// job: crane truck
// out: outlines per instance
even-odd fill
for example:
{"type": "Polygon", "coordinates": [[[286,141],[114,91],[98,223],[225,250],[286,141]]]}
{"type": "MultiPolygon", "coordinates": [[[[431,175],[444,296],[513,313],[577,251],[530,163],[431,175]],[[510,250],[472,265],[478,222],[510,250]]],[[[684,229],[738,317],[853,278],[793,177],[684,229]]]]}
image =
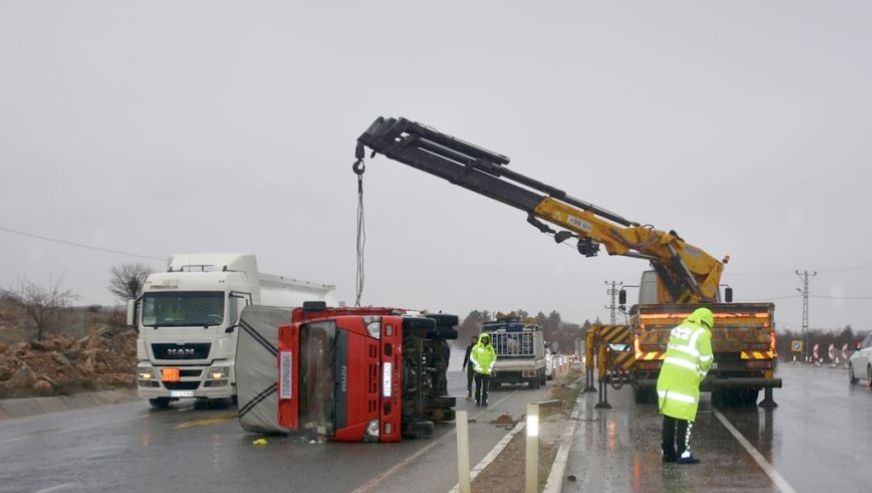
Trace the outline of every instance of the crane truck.
{"type": "Polygon", "coordinates": [[[578,253],[586,257],[596,256],[603,246],[608,254],[637,258],[648,262],[653,269],[638,305],[631,308],[630,327],[633,337],[636,361],[630,372],[637,402],[649,396],[660,368],[671,328],[697,307],[706,306],[714,312],[717,322],[712,341],[715,360],[704,387],[740,400],[756,402],[759,389],[766,389],[766,398],[761,405],[774,405],[771,394],[773,388],[781,387],[781,379],[774,376],[776,359],[775,346],[774,305],[770,303],[732,303],[731,296],[722,304],[719,287],[721,275],[729,257],[718,260],[700,248],[686,242],[675,230],[663,231],[572,196],[563,190],[509,169],[510,158],[407,119],[378,117],[357,140],[353,170],[362,175],[367,149],[442,179],[524,212],[527,222],[559,244],[574,239],[578,253]]]}

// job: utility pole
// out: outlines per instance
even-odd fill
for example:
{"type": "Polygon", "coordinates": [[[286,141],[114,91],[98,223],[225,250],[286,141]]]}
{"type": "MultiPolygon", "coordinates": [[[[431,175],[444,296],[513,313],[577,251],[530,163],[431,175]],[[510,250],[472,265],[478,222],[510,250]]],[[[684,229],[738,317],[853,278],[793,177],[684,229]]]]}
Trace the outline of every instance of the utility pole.
{"type": "Polygon", "coordinates": [[[623,286],[623,282],[609,281],[605,281],[605,283],[609,288],[606,293],[610,298],[610,304],[605,306],[605,308],[610,310],[610,324],[615,326],[616,322],[616,312],[617,308],[616,301],[616,297],[620,291],[619,287],[623,286]]]}
{"type": "Polygon", "coordinates": [[[803,284],[803,288],[801,290],[797,287],[797,291],[801,292],[803,297],[802,333],[803,337],[803,361],[807,360],[808,352],[808,309],[809,287],[809,282],[816,276],[817,272],[802,271],[796,270],[795,273],[799,277],[803,284]]]}

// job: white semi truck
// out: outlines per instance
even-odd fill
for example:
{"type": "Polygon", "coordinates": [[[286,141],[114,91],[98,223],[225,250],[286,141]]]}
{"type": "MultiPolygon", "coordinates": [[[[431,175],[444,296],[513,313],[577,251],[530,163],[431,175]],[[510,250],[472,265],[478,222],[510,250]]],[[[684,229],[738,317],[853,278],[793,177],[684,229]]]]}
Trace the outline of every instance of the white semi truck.
{"type": "Polygon", "coordinates": [[[254,254],[214,253],[176,255],[169,258],[167,271],[149,275],[145,283],[142,296],[128,305],[128,325],[138,326],[137,355],[137,380],[139,396],[149,399],[152,406],[162,408],[181,398],[216,399],[236,399],[236,383],[234,367],[238,332],[247,328],[239,323],[240,312],[248,305],[299,307],[306,301],[327,301],[329,305],[335,305],[329,295],[335,286],[309,282],[291,278],[259,273],[256,258],[254,254]]]}

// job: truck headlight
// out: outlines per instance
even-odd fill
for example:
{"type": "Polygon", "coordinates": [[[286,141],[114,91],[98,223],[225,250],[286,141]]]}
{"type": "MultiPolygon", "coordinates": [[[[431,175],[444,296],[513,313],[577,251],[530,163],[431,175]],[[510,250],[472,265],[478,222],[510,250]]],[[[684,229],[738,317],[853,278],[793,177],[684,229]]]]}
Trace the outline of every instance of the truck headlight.
{"type": "Polygon", "coordinates": [[[145,366],[137,366],[137,373],[138,379],[143,380],[157,380],[159,379],[153,367],[145,366]]]}
{"type": "Polygon", "coordinates": [[[378,441],[380,429],[380,425],[379,420],[373,420],[367,423],[365,440],[370,441],[378,441]]]}
{"type": "Polygon", "coordinates": [[[208,373],[208,377],[213,380],[217,380],[225,378],[229,375],[229,366],[214,366],[209,369],[208,373]]]}
{"type": "Polygon", "coordinates": [[[380,339],[381,331],[381,323],[380,319],[375,321],[367,322],[366,328],[369,335],[373,338],[380,339]]]}

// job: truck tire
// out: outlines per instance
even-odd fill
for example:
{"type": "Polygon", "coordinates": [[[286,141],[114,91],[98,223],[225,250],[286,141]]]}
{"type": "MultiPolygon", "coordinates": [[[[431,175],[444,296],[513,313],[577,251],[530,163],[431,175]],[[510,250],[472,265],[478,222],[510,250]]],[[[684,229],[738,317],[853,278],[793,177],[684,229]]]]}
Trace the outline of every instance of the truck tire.
{"type": "Polygon", "coordinates": [[[534,390],[539,388],[540,387],[540,383],[538,378],[534,378],[534,379],[528,381],[529,388],[534,390]]]}
{"type": "Polygon", "coordinates": [[[149,398],[149,402],[152,407],[156,409],[167,409],[171,403],[169,398],[162,397],[160,398],[149,398]]]}
{"type": "Polygon", "coordinates": [[[434,430],[434,422],[427,420],[419,420],[402,433],[403,438],[411,439],[423,438],[431,436],[434,430]]]}

